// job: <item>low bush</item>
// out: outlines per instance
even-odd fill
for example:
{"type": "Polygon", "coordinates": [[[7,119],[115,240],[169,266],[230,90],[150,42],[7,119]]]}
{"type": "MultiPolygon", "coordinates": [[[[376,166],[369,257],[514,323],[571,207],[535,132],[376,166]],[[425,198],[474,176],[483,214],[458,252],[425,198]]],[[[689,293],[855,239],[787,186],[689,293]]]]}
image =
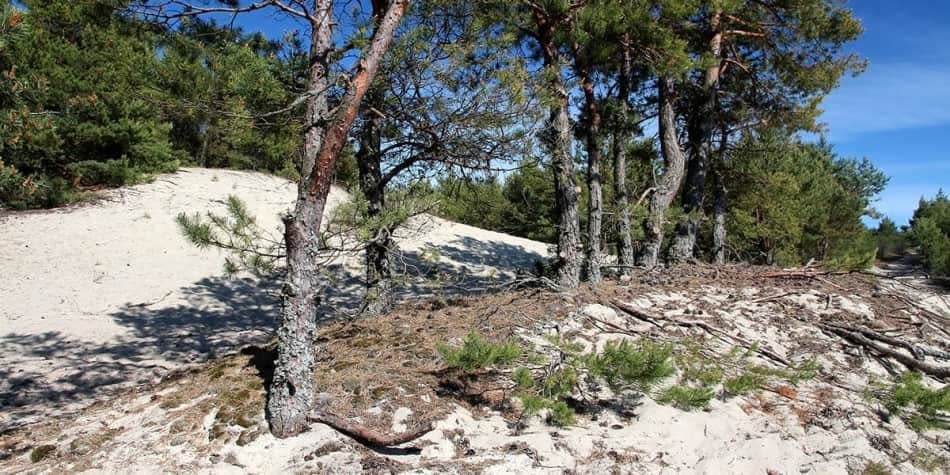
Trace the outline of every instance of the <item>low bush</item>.
{"type": "Polygon", "coordinates": [[[897,383],[878,394],[889,414],[898,416],[906,420],[911,427],[919,431],[929,429],[950,429],[950,386],[945,386],[939,389],[932,389],[926,386],[920,373],[914,372],[905,372],[897,383]]]}
{"type": "Polygon", "coordinates": [[[491,342],[476,333],[471,333],[463,339],[461,346],[455,347],[444,345],[438,345],[437,350],[449,367],[469,371],[510,364],[522,355],[522,349],[516,342],[510,341],[499,343],[491,342]]]}

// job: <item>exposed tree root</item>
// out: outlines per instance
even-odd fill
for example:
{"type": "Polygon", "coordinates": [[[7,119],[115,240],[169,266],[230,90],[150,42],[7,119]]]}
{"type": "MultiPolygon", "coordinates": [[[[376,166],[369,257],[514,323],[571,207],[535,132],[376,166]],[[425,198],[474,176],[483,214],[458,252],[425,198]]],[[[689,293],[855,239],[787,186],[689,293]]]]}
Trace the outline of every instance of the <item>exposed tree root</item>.
{"type": "Polygon", "coordinates": [[[324,424],[353,439],[365,445],[372,447],[392,447],[412,441],[421,437],[433,430],[433,426],[430,422],[414,430],[398,434],[384,434],[335,415],[324,412],[317,412],[309,415],[309,421],[324,424]]]}
{"type": "Polygon", "coordinates": [[[845,330],[859,333],[870,339],[875,340],[908,350],[918,360],[924,360],[924,356],[929,356],[939,359],[950,360],[950,352],[935,349],[909,343],[900,339],[882,334],[869,329],[842,324],[829,324],[825,325],[845,330]]]}
{"type": "Polygon", "coordinates": [[[860,345],[875,352],[892,358],[909,368],[918,370],[931,376],[945,380],[950,378],[950,367],[934,365],[926,362],[920,361],[911,356],[870,339],[864,335],[862,331],[851,330],[837,326],[821,324],[820,327],[849,341],[860,345]]]}

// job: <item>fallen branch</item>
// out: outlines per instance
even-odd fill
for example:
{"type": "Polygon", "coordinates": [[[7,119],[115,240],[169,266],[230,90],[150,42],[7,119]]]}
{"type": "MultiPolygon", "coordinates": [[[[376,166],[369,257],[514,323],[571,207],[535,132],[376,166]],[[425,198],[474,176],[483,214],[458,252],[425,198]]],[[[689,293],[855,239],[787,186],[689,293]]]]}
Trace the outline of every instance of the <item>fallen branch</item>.
{"type": "Polygon", "coordinates": [[[792,295],[799,293],[800,292],[788,291],[790,292],[785,292],[773,295],[762,297],[748,301],[750,303],[760,303],[769,301],[773,300],[787,296],[792,295]]]}
{"type": "Polygon", "coordinates": [[[759,274],[758,277],[765,278],[783,278],[806,279],[814,279],[834,287],[840,290],[849,292],[850,290],[824,278],[821,276],[828,275],[840,275],[847,272],[816,271],[796,270],[791,270],[789,271],[778,271],[759,274]]]}
{"type": "Polygon", "coordinates": [[[318,412],[310,415],[309,421],[324,424],[353,439],[365,445],[372,447],[391,447],[403,444],[419,438],[433,430],[433,426],[430,422],[415,430],[398,434],[384,434],[335,415],[324,412],[318,412]]]}
{"type": "Polygon", "coordinates": [[[651,315],[645,312],[616,300],[611,299],[607,301],[612,307],[620,311],[636,318],[642,321],[649,323],[662,329],[664,327],[657,322],[660,318],[651,315]]]}
{"type": "Polygon", "coordinates": [[[861,333],[856,331],[851,331],[841,328],[829,325],[821,325],[822,328],[852,342],[879,353],[891,357],[911,369],[915,369],[932,376],[942,379],[950,378],[950,367],[938,366],[920,361],[906,354],[899,351],[883,345],[868,338],[861,333]]]}
{"type": "Polygon", "coordinates": [[[763,356],[787,367],[792,365],[789,361],[777,354],[769,350],[761,348],[740,337],[735,336],[713,327],[705,322],[670,319],[665,317],[657,317],[619,301],[611,299],[609,302],[612,306],[627,314],[639,319],[655,325],[662,329],[665,327],[657,322],[660,321],[668,322],[675,325],[683,327],[698,327],[713,335],[718,337],[727,343],[737,342],[747,349],[754,349],[763,356]]]}
{"type": "Polygon", "coordinates": [[[950,360],[950,353],[918,345],[915,345],[899,339],[879,333],[869,329],[840,324],[825,324],[828,326],[859,333],[870,339],[875,340],[908,350],[917,360],[923,360],[925,355],[941,359],[950,360]]]}

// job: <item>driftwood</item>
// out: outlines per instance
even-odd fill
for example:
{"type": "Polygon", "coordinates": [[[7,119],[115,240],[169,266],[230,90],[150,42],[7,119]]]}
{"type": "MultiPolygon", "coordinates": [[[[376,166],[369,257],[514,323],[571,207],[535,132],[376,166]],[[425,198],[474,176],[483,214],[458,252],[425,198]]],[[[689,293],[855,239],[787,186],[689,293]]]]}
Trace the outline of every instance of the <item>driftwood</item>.
{"type": "Polygon", "coordinates": [[[918,360],[902,352],[884,345],[867,337],[859,331],[854,331],[831,325],[821,325],[821,328],[842,337],[850,342],[858,344],[866,348],[894,359],[911,369],[915,369],[922,372],[940,379],[946,379],[950,378],[950,367],[944,366],[939,366],[918,360]]]}
{"type": "Polygon", "coordinates": [[[353,439],[367,446],[388,448],[406,443],[419,438],[433,430],[433,426],[430,422],[414,430],[398,434],[384,434],[335,415],[324,412],[315,412],[308,417],[309,421],[324,424],[353,439]]]}

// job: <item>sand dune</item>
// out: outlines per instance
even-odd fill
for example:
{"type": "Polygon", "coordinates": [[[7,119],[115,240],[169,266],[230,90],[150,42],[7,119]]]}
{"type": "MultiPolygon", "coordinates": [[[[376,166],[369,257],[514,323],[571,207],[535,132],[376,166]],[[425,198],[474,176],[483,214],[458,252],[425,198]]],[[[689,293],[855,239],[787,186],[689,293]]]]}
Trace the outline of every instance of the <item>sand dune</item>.
{"type": "MultiPolygon", "coordinates": [[[[279,214],[292,206],[295,192],[292,182],[260,173],[203,169],[183,169],[177,173],[160,176],[152,183],[104,192],[100,200],[50,212],[15,213],[0,219],[0,261],[3,267],[0,288],[0,428],[31,421],[48,414],[79,407],[109,387],[152,380],[185,363],[199,361],[267,338],[273,328],[275,305],[273,283],[248,277],[229,279],[222,274],[224,255],[216,250],[200,251],[182,238],[173,219],[180,212],[222,211],[227,195],[241,196],[264,229],[280,232],[279,214]]],[[[424,215],[411,222],[412,233],[403,233],[398,241],[408,260],[430,246],[438,250],[440,271],[468,279],[449,278],[454,285],[478,285],[491,278],[502,278],[546,254],[545,244],[446,221],[424,215]]],[[[359,255],[338,258],[340,277],[326,288],[328,310],[344,310],[359,300],[359,255]]],[[[423,280],[417,279],[400,289],[402,298],[429,292],[423,280]]],[[[344,191],[335,188],[330,195],[330,208],[348,198],[344,191]]]]}

